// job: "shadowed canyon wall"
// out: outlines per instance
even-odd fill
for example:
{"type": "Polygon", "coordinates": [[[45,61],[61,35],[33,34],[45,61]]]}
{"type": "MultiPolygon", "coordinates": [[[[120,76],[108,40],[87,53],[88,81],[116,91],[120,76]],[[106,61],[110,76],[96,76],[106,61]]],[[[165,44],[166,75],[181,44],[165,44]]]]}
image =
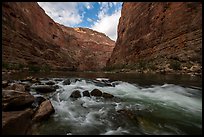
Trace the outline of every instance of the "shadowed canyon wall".
{"type": "Polygon", "coordinates": [[[142,69],[165,70],[171,69],[170,66],[174,66],[179,65],[180,69],[191,69],[195,68],[201,72],[202,68],[202,4],[195,2],[162,2],[164,3],[157,2],[153,3],[145,2],[124,2],[122,8],[121,17],[119,21],[118,30],[118,36],[115,47],[111,56],[107,63],[107,69],[113,70],[125,68],[134,70],[142,68],[142,69]]]}

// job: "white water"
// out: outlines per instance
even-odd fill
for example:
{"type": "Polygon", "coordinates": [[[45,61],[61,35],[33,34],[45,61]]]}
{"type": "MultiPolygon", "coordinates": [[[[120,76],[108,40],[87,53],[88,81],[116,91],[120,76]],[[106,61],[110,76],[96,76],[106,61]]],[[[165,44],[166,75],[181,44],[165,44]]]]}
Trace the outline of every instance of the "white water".
{"type": "MultiPolygon", "coordinates": [[[[198,89],[194,89],[189,87],[182,87],[178,85],[171,84],[157,85],[153,85],[150,87],[141,87],[136,84],[131,84],[126,82],[118,81],[111,82],[115,85],[115,87],[107,86],[98,86],[94,84],[94,80],[87,80],[83,79],[79,81],[70,80],[72,81],[70,85],[63,85],[61,81],[56,84],[61,87],[57,91],[57,93],[50,99],[55,109],[55,113],[48,122],[41,126],[40,133],[38,134],[65,134],[69,135],[80,134],[98,134],[105,135],[118,134],[116,135],[125,134],[189,134],[188,130],[192,129],[192,133],[199,131],[200,133],[202,129],[202,91],[198,89]],[[70,98],[71,93],[75,90],[81,91],[81,96],[83,91],[87,90],[90,92],[95,88],[107,93],[109,93],[121,99],[115,100],[92,97],[82,97],[75,100],[70,98]],[[133,127],[134,123],[125,118],[117,114],[117,111],[125,109],[128,110],[134,110],[138,116],[139,125],[133,127]]],[[[97,78],[96,81],[107,80],[109,79],[97,78]]]]}

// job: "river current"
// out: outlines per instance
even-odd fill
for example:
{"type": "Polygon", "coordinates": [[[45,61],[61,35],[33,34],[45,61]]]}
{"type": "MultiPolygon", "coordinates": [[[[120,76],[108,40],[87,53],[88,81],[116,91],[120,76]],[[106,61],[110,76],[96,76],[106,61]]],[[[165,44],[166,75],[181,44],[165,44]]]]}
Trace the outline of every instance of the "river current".
{"type": "MultiPolygon", "coordinates": [[[[72,73],[68,74],[47,76],[47,80],[42,78],[41,82],[45,83],[49,81],[54,81],[59,87],[55,93],[46,94],[39,94],[32,90],[31,93],[35,96],[44,96],[49,98],[55,110],[55,112],[50,118],[39,125],[32,134],[43,134],[54,135],[58,134],[71,135],[129,135],[150,134],[148,135],[175,134],[202,134],[202,89],[201,78],[186,76],[174,75],[153,75],[123,74],[106,74],[86,73],[75,74],[72,73]],[[94,89],[98,89],[101,91],[114,95],[117,99],[105,99],[101,97],[83,97],[76,99],[70,98],[71,93],[75,90],[79,90],[81,93],[86,90],[90,92],[94,89]],[[109,81],[113,86],[104,85],[99,82],[104,80],[109,81]],[[72,82],[68,85],[64,85],[62,81],[68,79],[72,82]]],[[[45,77],[42,74],[41,77],[45,77]]]]}

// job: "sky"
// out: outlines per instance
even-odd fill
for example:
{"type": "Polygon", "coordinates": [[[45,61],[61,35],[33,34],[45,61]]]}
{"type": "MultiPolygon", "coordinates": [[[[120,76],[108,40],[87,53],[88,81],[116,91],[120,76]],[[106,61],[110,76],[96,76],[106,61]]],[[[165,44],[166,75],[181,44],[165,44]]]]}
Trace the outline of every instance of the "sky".
{"type": "Polygon", "coordinates": [[[83,27],[88,28],[104,33],[110,38],[115,41],[116,41],[117,35],[117,28],[120,16],[121,16],[122,2],[38,2],[39,5],[43,8],[47,15],[51,17],[54,21],[69,27],[83,27]]]}

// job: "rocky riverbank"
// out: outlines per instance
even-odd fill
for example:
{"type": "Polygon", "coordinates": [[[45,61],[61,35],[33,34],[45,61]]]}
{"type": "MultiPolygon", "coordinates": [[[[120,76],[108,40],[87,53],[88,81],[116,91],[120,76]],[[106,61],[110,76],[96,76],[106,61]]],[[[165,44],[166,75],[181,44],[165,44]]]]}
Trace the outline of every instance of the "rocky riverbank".
{"type": "MultiPolygon", "coordinates": [[[[55,111],[54,107],[49,99],[57,93],[57,91],[60,87],[56,85],[57,81],[62,81],[61,79],[57,79],[54,81],[50,80],[46,82],[47,78],[35,78],[31,76],[24,79],[19,80],[15,81],[15,80],[2,81],[2,121],[3,125],[2,126],[3,135],[18,134],[22,135],[27,134],[32,134],[40,123],[48,119],[50,115],[52,115],[55,111]]],[[[110,94],[105,92],[103,92],[98,89],[94,89],[91,91],[86,90],[82,92],[78,90],[74,90],[70,96],[74,101],[78,98],[86,96],[89,97],[95,97],[100,98],[117,100],[117,98],[110,94]]],[[[105,80],[101,81],[96,80],[95,83],[101,86],[116,86],[105,80]]],[[[70,79],[63,80],[63,85],[70,85],[71,83],[70,79]]],[[[75,79],[76,82],[80,79],[75,79]]]]}
{"type": "Polygon", "coordinates": [[[37,124],[49,118],[50,115],[54,113],[54,109],[49,99],[47,99],[41,96],[35,96],[31,95],[30,91],[30,87],[32,83],[39,83],[38,79],[35,79],[31,77],[28,77],[27,79],[19,81],[20,82],[10,81],[2,81],[2,134],[5,135],[20,135],[31,134],[33,125],[37,124]]]}

